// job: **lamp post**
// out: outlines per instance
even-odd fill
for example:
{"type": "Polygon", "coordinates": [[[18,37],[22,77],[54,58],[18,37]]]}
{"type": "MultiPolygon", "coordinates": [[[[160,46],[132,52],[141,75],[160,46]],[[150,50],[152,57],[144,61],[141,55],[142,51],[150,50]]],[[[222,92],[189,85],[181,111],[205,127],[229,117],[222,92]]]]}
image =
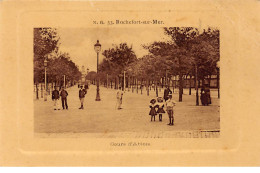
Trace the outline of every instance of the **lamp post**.
{"type": "Polygon", "coordinates": [[[219,75],[220,65],[220,61],[218,61],[216,65],[217,69],[217,82],[218,94],[218,98],[220,98],[220,94],[219,89],[220,88],[219,85],[219,77],[220,73],[219,75]]]}
{"type": "Polygon", "coordinates": [[[45,86],[44,97],[44,101],[47,101],[47,72],[46,74],[47,66],[47,59],[44,60],[45,76],[45,86]]]}
{"type": "Polygon", "coordinates": [[[100,101],[101,99],[100,100],[99,87],[99,80],[98,73],[99,69],[98,71],[99,57],[99,53],[101,50],[101,43],[100,45],[99,40],[97,40],[97,42],[94,46],[94,50],[96,51],[97,55],[97,88],[96,97],[96,101],[100,101]]]}

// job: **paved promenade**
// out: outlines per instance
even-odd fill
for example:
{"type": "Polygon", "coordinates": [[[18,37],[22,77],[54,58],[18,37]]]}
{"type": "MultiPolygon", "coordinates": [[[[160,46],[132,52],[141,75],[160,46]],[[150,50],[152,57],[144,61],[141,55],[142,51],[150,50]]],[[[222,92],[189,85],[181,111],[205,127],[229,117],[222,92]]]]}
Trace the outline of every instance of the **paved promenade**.
{"type": "MultiPolygon", "coordinates": [[[[68,101],[69,110],[63,110],[57,111],[53,110],[53,103],[50,96],[46,102],[41,98],[38,100],[34,100],[34,124],[35,136],[44,137],[67,137],[112,138],[215,138],[220,136],[220,131],[219,99],[215,97],[216,93],[212,91],[212,105],[208,106],[195,106],[195,94],[189,95],[184,92],[183,98],[183,102],[178,102],[178,94],[172,94],[177,103],[175,109],[175,126],[168,126],[168,116],[165,114],[162,122],[159,121],[157,115],[155,123],[150,121],[149,110],[149,101],[155,96],[155,92],[153,90],[148,97],[144,91],[141,96],[140,89],[138,93],[127,90],[124,94],[123,99],[123,109],[119,110],[116,109],[116,90],[100,87],[101,102],[95,102],[96,90],[96,86],[91,85],[85,99],[85,109],[83,110],[78,109],[80,105],[78,97],[78,90],[77,86],[72,87],[67,89],[69,94],[68,101]]],[[[162,96],[163,92],[162,90],[158,95],[162,96]]],[[[194,88],[192,93],[195,93],[194,88]]]]}

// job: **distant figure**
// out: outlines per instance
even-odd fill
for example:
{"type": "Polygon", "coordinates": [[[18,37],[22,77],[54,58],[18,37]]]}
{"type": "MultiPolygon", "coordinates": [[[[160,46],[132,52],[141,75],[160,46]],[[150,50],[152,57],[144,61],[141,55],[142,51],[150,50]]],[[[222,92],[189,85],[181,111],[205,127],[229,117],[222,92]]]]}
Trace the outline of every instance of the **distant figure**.
{"type": "Polygon", "coordinates": [[[79,94],[80,104],[81,102],[81,107],[78,109],[84,109],[84,104],[83,106],[84,102],[84,98],[86,93],[85,88],[84,90],[82,84],[80,87],[79,94]]]}
{"type": "Polygon", "coordinates": [[[58,91],[56,86],[55,86],[53,91],[52,92],[52,99],[54,102],[54,110],[58,110],[56,109],[60,110],[59,103],[58,101],[60,96],[59,93],[59,91],[58,91]]]}
{"type": "Polygon", "coordinates": [[[158,108],[158,105],[154,103],[156,103],[156,100],[154,99],[153,98],[150,102],[150,106],[149,104],[150,110],[149,114],[151,117],[151,122],[153,118],[154,120],[155,122],[155,117],[157,114],[156,108],[158,108]]]}
{"type": "Polygon", "coordinates": [[[212,103],[211,102],[210,90],[207,86],[203,87],[201,89],[201,102],[203,106],[207,106],[212,103]]]}
{"type": "Polygon", "coordinates": [[[117,97],[116,95],[117,101],[117,109],[123,109],[121,108],[122,102],[123,92],[121,90],[121,86],[117,92],[117,97]]]}
{"type": "Polygon", "coordinates": [[[87,90],[89,89],[88,83],[84,85],[84,89],[87,90]]]}
{"type": "Polygon", "coordinates": [[[63,86],[62,89],[60,93],[61,98],[62,102],[62,106],[64,110],[65,108],[66,106],[66,109],[68,109],[67,100],[68,93],[67,92],[64,88],[63,86]]]}
{"type": "Polygon", "coordinates": [[[207,98],[204,87],[202,87],[201,90],[200,95],[201,93],[201,103],[203,106],[207,105],[207,98]]]}
{"type": "Polygon", "coordinates": [[[168,114],[169,118],[169,124],[167,124],[173,126],[174,124],[174,115],[173,117],[174,112],[173,108],[175,105],[176,104],[172,98],[172,97],[171,93],[168,97],[170,98],[166,101],[166,110],[168,114]]]}
{"type": "Polygon", "coordinates": [[[206,105],[209,106],[207,105],[211,104],[211,100],[210,91],[209,85],[206,85],[205,87],[205,91],[207,103],[206,105]]]}
{"type": "Polygon", "coordinates": [[[172,94],[172,91],[170,90],[168,85],[167,85],[165,90],[164,91],[164,100],[167,101],[169,97],[168,96],[172,94]]]}
{"type": "Polygon", "coordinates": [[[158,97],[157,100],[158,109],[157,112],[159,115],[159,121],[162,121],[162,114],[164,114],[165,113],[164,108],[163,98],[162,97],[158,97]]]}

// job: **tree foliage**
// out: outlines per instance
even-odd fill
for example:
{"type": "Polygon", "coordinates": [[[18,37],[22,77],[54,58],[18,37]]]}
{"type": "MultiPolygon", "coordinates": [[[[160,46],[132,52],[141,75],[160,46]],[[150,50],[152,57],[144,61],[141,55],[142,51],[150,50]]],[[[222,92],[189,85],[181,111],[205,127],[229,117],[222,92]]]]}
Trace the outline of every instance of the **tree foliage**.
{"type": "Polygon", "coordinates": [[[128,43],[122,43],[118,45],[114,45],[113,48],[109,48],[108,50],[104,50],[102,54],[106,57],[105,58],[101,64],[99,66],[100,72],[114,76],[116,76],[121,73],[126,69],[128,65],[129,65],[137,60],[137,58],[131,46],[130,48],[127,44],[128,43]]]}
{"type": "Polygon", "coordinates": [[[39,82],[43,82],[44,80],[44,60],[48,58],[47,75],[49,81],[54,82],[60,81],[63,80],[63,75],[66,75],[66,79],[69,80],[77,80],[80,78],[81,74],[78,68],[74,62],[70,60],[70,57],[68,53],[63,53],[59,51],[59,43],[60,37],[59,37],[57,29],[53,28],[35,28],[34,31],[34,82],[38,83],[39,82]]]}

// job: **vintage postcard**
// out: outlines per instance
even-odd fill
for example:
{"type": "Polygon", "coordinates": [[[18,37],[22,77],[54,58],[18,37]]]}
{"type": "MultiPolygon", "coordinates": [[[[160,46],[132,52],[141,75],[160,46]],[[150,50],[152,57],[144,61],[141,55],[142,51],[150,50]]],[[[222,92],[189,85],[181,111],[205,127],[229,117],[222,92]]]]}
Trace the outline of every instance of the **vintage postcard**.
{"type": "Polygon", "coordinates": [[[253,99],[257,91],[259,80],[252,72],[257,69],[256,53],[259,49],[259,15],[252,15],[248,12],[257,12],[259,1],[199,1],[95,1],[58,1],[43,2],[39,1],[1,1],[1,13],[1,69],[0,154],[0,165],[7,166],[260,166],[259,149],[259,127],[256,107],[259,99],[251,103],[248,99],[253,99]]]}

